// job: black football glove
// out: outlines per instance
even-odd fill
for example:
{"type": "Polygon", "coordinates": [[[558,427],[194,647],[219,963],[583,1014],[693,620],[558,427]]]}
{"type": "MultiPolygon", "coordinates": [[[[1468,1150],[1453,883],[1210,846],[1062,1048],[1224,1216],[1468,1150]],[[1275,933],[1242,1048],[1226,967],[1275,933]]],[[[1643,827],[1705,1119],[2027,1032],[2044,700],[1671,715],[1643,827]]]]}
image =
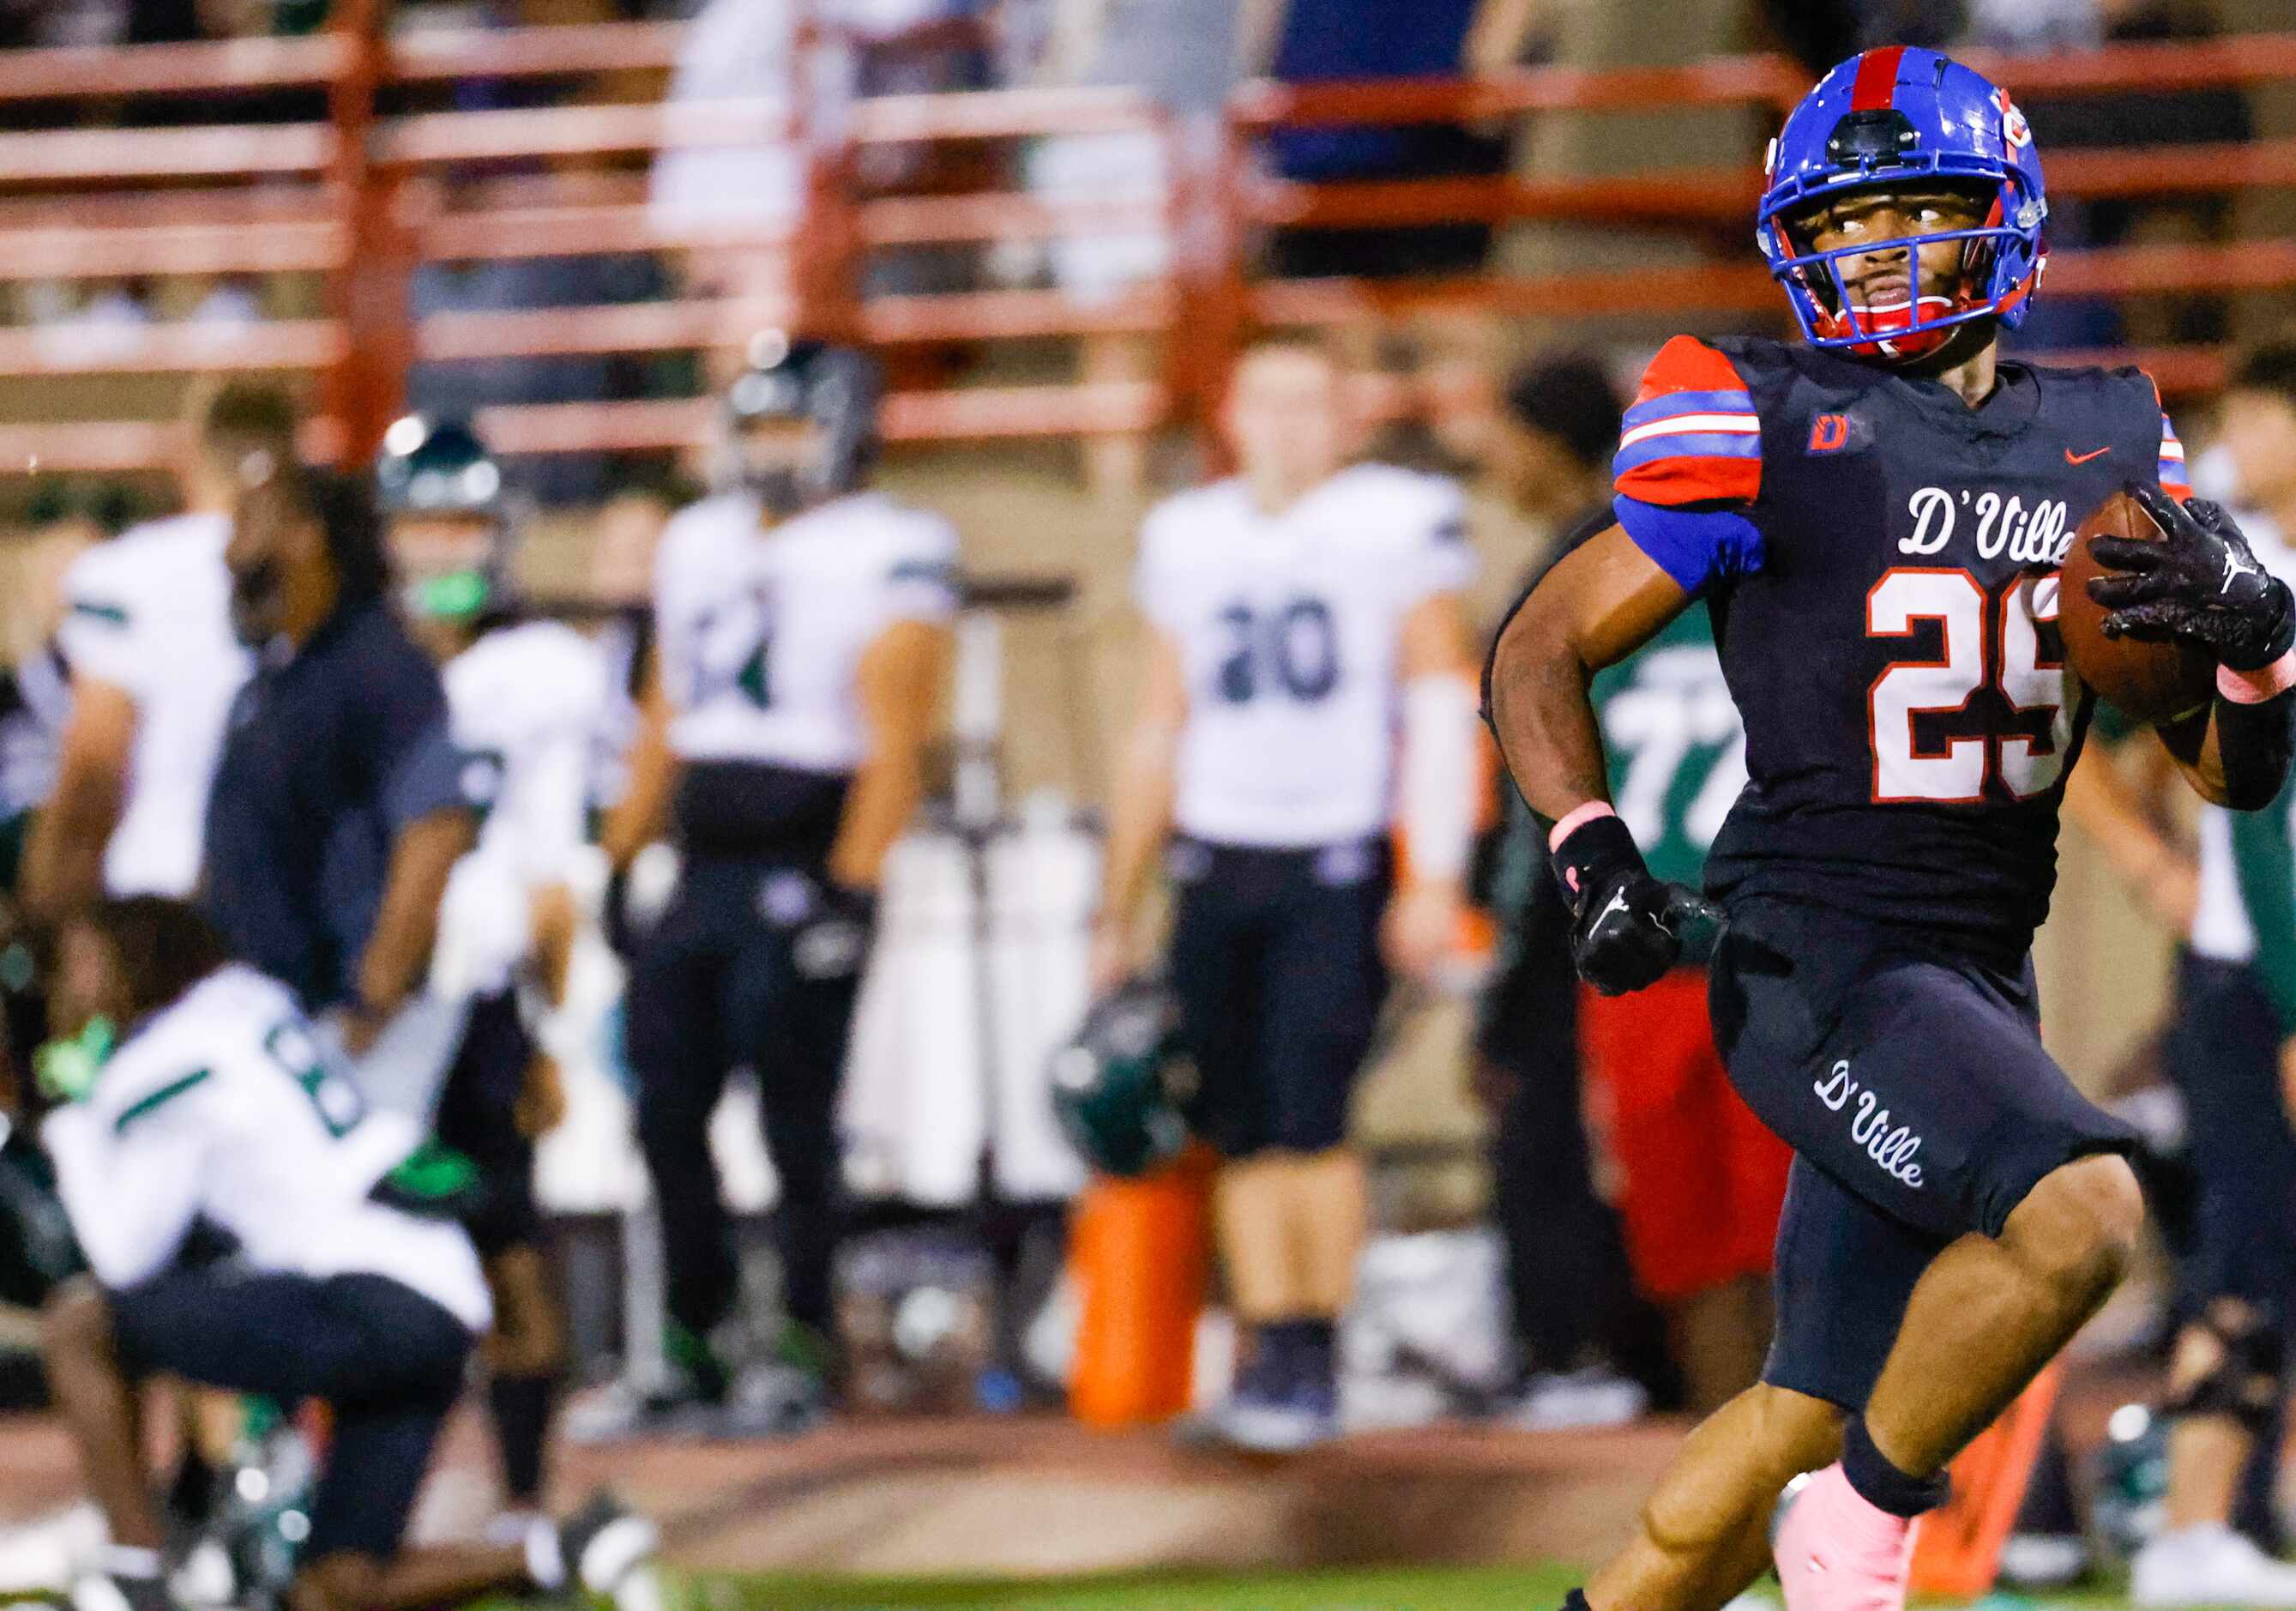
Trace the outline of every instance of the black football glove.
{"type": "Polygon", "coordinates": [[[802,914],[791,925],[791,959],[800,976],[810,980],[837,980],[858,975],[866,960],[875,925],[877,897],[874,892],[823,880],[814,885],[802,914]]]}
{"type": "Polygon", "coordinates": [[[2296,641],[2296,604],[2289,588],[2264,570],[2228,514],[2219,505],[2201,498],[2181,505],[2153,485],[2131,481],[2128,489],[2164,533],[2163,541],[2099,538],[2090,545],[2095,558],[2119,574],[2094,579],[2088,585],[2091,599],[2109,611],[2102,624],[2106,636],[2150,642],[2184,641],[2205,648],[2234,671],[2254,670],[2276,662],[2296,641]]]}
{"type": "Polygon", "coordinates": [[[1719,923],[1720,912],[1692,891],[1660,881],[1651,874],[1622,819],[1607,814],[1575,828],[1552,852],[1553,867],[1572,912],[1572,953],[1578,974],[1603,996],[1618,996],[1644,988],[1668,974],[1683,957],[1685,926],[1692,921],[1719,923]]]}

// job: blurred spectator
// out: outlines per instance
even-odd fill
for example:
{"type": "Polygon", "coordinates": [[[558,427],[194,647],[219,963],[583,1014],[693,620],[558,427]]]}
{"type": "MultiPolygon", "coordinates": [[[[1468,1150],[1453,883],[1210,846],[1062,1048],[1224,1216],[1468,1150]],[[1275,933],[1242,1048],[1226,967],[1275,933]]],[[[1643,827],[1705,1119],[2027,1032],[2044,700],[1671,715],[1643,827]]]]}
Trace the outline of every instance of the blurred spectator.
{"type": "Polygon", "coordinates": [[[329,0],[0,0],[0,47],[28,46],[51,47],[179,42],[310,31],[325,20],[329,0]]]}
{"type": "MultiPolygon", "coordinates": [[[[1209,117],[1220,110],[1240,74],[1235,0],[1103,0],[1103,4],[1062,5],[1025,68],[1026,82],[1046,87],[1135,86],[1184,119],[1209,117]]],[[[1136,201],[1145,226],[1139,234],[1078,234],[1021,250],[1023,258],[1046,257],[1054,282],[1082,301],[1099,301],[1168,271],[1171,253],[1162,210],[1168,184],[1165,144],[1154,132],[1142,131],[1049,137],[1033,144],[1024,159],[1027,185],[1048,203],[1136,201]]]]}
{"type": "Polygon", "coordinates": [[[0,44],[11,47],[56,47],[117,44],[125,37],[127,20],[126,0],[0,0],[0,44]]]}
{"type": "Polygon", "coordinates": [[[1544,358],[1517,372],[1505,388],[1505,421],[1491,443],[1491,465],[1517,512],[1555,536],[1593,511],[1609,507],[1610,459],[1616,444],[1620,408],[1616,390],[1600,362],[1591,357],[1569,355],[1544,358]]]}
{"type": "MultiPolygon", "coordinates": [[[[655,157],[650,198],[656,226],[673,233],[713,233],[739,228],[766,235],[794,224],[803,196],[803,157],[794,143],[776,138],[756,145],[670,148],[655,157]]],[[[672,105],[715,101],[785,100],[791,90],[795,40],[789,8],[747,0],[709,0],[694,20],[681,45],[666,100],[672,105]]],[[[692,254],[687,275],[693,290],[701,294],[770,294],[782,289],[783,275],[777,254],[754,250],[692,254]]]]}
{"type": "MultiPolygon", "coordinates": [[[[646,300],[664,294],[660,268],[650,255],[622,254],[427,263],[416,267],[409,290],[410,308],[417,319],[440,312],[572,308],[646,300]]],[[[416,412],[439,416],[471,417],[487,406],[636,398],[649,393],[652,359],[645,355],[579,354],[415,366],[408,379],[408,402],[416,412]]],[[[614,464],[595,455],[551,454],[527,458],[512,473],[517,491],[543,504],[595,503],[603,500],[619,479],[614,464]]]]}
{"type": "MultiPolygon", "coordinates": [[[[1405,5],[1388,0],[1291,0],[1277,37],[1270,74],[1281,81],[1304,83],[1454,75],[1462,70],[1478,0],[1422,0],[1405,5]]],[[[1412,179],[1459,175],[1496,175],[1505,168],[1509,142],[1449,125],[1356,126],[1277,130],[1267,137],[1272,166],[1285,179],[1310,183],[1412,179]]],[[[1283,276],[1358,275],[1370,277],[1469,272],[1480,266],[1490,242],[1490,227],[1480,223],[1402,228],[1283,230],[1272,242],[1273,271],[1283,276]]]]}
{"type": "Polygon", "coordinates": [[[186,322],[216,325],[250,325],[260,322],[264,316],[261,283],[252,275],[231,275],[217,277],[186,316],[186,322]]]}

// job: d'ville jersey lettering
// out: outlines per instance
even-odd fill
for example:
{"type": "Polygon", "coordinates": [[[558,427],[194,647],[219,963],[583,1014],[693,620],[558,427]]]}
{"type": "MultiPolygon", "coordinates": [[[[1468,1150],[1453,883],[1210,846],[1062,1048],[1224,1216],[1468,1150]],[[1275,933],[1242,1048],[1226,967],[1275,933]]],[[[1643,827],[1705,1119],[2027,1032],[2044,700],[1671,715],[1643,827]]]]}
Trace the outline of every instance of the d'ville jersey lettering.
{"type": "Polygon", "coordinates": [[[2061,566],[2070,547],[2074,525],[2065,501],[2044,498],[2029,506],[2021,497],[1990,489],[1954,491],[1933,484],[1916,489],[1907,498],[1907,510],[1915,523],[1915,530],[1897,542],[1900,554],[1923,558],[1945,553],[1962,524],[1964,512],[1969,517],[1976,558],[1991,561],[2005,556],[2019,565],[2061,566]]]}

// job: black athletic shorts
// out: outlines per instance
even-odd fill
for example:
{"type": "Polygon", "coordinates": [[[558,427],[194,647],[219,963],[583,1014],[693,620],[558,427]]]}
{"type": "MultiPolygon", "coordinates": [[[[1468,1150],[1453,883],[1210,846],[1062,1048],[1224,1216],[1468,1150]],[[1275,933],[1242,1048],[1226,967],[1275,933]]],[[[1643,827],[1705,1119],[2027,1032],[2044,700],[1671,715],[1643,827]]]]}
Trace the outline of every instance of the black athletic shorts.
{"type": "Polygon", "coordinates": [[[479,1205],[468,1226],[479,1251],[489,1258],[509,1247],[536,1243],[542,1223],[533,1188],[534,1144],[519,1128],[516,1110],[536,1049],[525,1028],[514,990],[506,990],[472,999],[459,1048],[445,1078],[433,1122],[437,1140],[472,1160],[480,1177],[479,1205]]]}
{"type": "Polygon", "coordinates": [[[1225,846],[1181,838],[1167,859],[1177,894],[1168,972],[1182,1008],[1183,1037],[1198,1067],[1199,1087],[1189,1115],[1197,1132],[1225,1156],[1241,1157],[1271,1148],[1316,1154],[1344,1141],[1351,1092],[1372,1048],[1388,985],[1379,933],[1392,884],[1390,856],[1382,842],[1364,842],[1299,851],[1225,846]]]}
{"type": "Polygon", "coordinates": [[[387,1560],[397,1553],[441,1426],[461,1392],[473,1335],[445,1308],[398,1281],[373,1274],[324,1278],[254,1272],[222,1264],[169,1270],[128,1289],[106,1294],[121,1366],[134,1377],[162,1372],[209,1386],[293,1401],[321,1399],[332,1410],[332,1433],[303,1553],[308,1561],[347,1551],[387,1560]]]}
{"type": "Polygon", "coordinates": [[[1968,1231],[1996,1237],[2034,1186],[2059,1167],[2089,1154],[2133,1152],[2136,1134],[2089,1103],[2042,1048],[2030,963],[2011,970],[1910,932],[1805,905],[1766,900],[1734,902],[1710,975],[1714,1030],[1734,1085],[1751,1106],[1798,1154],[1777,1243],[1778,1327],[1765,1380],[1851,1408],[1862,1408],[1890,1347],[1913,1286],[1939,1249],[1968,1231]]]}

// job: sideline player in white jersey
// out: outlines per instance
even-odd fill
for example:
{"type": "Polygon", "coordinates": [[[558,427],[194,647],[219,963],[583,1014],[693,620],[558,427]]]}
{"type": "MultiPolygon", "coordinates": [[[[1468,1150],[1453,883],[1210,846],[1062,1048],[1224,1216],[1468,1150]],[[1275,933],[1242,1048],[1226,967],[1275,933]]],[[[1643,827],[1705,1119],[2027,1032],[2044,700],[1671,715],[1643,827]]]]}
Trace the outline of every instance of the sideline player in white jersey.
{"type": "Polygon", "coordinates": [[[446,888],[430,979],[430,994],[467,1007],[461,1040],[432,1111],[433,1135],[477,1165],[481,1194],[470,1228],[486,1266],[497,1321],[483,1349],[507,1503],[496,1533],[520,1530],[541,1506],[550,1419],[564,1372],[564,1326],[549,1284],[541,1215],[534,1194],[535,1143],[564,1114],[559,1069],[528,1032],[528,1003],[538,1019],[562,1003],[578,921],[570,884],[586,844],[593,744],[605,716],[605,667],[595,648],[566,624],[521,614],[511,571],[512,532],[503,513],[501,473],[472,430],[457,421],[405,417],[390,428],[377,468],[377,489],[414,634],[441,665],[453,743],[464,757],[465,789],[482,812],[477,843],[455,867],[446,888]]]}
{"type": "Polygon", "coordinates": [[[668,1355],[678,1382],[649,1412],[769,1431],[811,1422],[832,1397],[838,1372],[831,1285],[842,1190],[835,1108],[883,860],[917,806],[955,604],[955,533],[940,519],[861,489],[875,432],[876,374],[862,352],[765,333],[728,396],[740,485],[676,515],[657,554],[654,668],[627,791],[610,818],[603,842],[618,882],[666,819],[684,867],[674,905],[636,947],[627,1012],[628,1054],[638,1081],[638,1130],[661,1214],[668,1270],[668,1355]],[[755,1071],[780,1199],[775,1216],[786,1311],[770,1396],[727,1413],[728,1370],[708,1336],[734,1309],[737,1271],[707,1130],[729,1071],[744,1064],[755,1071]]]}
{"type": "Polygon", "coordinates": [[[284,390],[266,382],[240,381],[195,397],[177,474],[185,506],[182,514],[142,524],[81,555],[68,574],[61,644],[71,669],[72,711],[65,735],[56,788],[27,846],[22,892],[32,911],[52,916],[100,892],[187,894],[198,879],[209,793],[230,705],[250,670],[250,655],[231,630],[225,552],[234,507],[251,462],[258,475],[295,454],[296,409],[284,390]]]}
{"type": "Polygon", "coordinates": [[[1345,1143],[1349,1096],[1374,1041],[1391,965],[1429,974],[1454,942],[1473,812],[1474,704],[1459,595],[1473,575],[1458,489],[1439,479],[1372,463],[1344,467],[1351,434],[1343,366],[1318,341],[1272,336],[1249,349],[1236,369],[1220,423],[1241,473],[1167,501],[1150,514],[1141,537],[1136,588],[1153,634],[1145,690],[1117,778],[1093,974],[1099,991],[1113,989],[1130,968],[1140,901],[1160,851],[1177,889],[1167,970],[1199,1080],[1191,1123],[1223,1156],[1214,1215],[1231,1296],[1254,1343],[1220,1425],[1235,1442],[1269,1450],[1305,1446],[1335,1429],[1334,1336],[1366,1224],[1363,1171],[1345,1143]],[[1410,875],[1396,892],[1390,834],[1401,825],[1410,875]]]}
{"type": "Polygon", "coordinates": [[[332,1410],[332,1434],[290,1599],[300,1611],[380,1611],[458,1603],[488,1593],[579,1586],[611,1594],[627,1582],[657,1542],[652,1526],[603,1499],[563,1529],[543,1523],[517,1544],[400,1549],[408,1516],[490,1305],[477,1256],[454,1216],[457,1160],[418,1145],[413,1123],[366,1111],[355,1086],[328,1065],[290,990],[230,958],[220,936],[193,907],[161,897],[100,901],[64,923],[50,1008],[63,1037],[39,1057],[42,1089],[58,1105],[41,1126],[66,1209],[92,1273],[59,1289],[45,1309],[45,1366],[110,1534],[102,1570],[133,1611],[165,1611],[170,1605],[160,1522],[135,1412],[135,1383],[152,1373],[292,1401],[316,1398],[332,1410]],[[228,1238],[235,1251],[221,1261],[184,1256],[198,1226],[228,1238]]]}

